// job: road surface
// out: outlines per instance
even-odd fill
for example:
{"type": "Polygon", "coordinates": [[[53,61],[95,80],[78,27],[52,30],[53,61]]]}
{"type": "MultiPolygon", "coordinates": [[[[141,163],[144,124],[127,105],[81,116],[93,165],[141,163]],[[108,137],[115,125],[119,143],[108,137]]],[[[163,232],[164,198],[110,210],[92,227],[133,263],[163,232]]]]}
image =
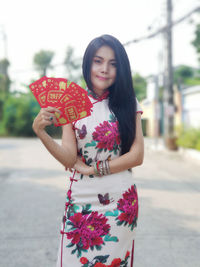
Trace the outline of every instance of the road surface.
{"type": "MultiPolygon", "coordinates": [[[[47,151],[38,139],[30,138],[0,138],[0,263],[0,267],[55,267],[60,234],[60,224],[64,209],[66,189],[68,185],[68,174],[64,169],[47,151]]],[[[134,267],[199,267],[200,229],[200,163],[182,158],[179,153],[153,150],[147,144],[146,148],[144,164],[134,169],[134,179],[138,189],[139,201],[139,215],[137,231],[137,238],[135,242],[135,256],[134,267]]]]}

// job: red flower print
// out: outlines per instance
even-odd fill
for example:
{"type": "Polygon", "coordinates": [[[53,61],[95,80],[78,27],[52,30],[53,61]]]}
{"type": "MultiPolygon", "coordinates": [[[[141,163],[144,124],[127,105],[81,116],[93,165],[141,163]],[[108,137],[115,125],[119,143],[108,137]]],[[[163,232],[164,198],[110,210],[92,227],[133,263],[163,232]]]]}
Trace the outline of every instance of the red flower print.
{"type": "Polygon", "coordinates": [[[131,186],[123,195],[123,198],[119,199],[118,204],[118,210],[121,211],[121,214],[115,219],[119,220],[118,225],[125,223],[126,226],[127,222],[131,228],[132,231],[136,224],[138,216],[138,198],[137,191],[135,186],[131,186]]]}
{"type": "Polygon", "coordinates": [[[108,266],[110,267],[120,267],[121,259],[119,258],[117,258],[113,260],[111,264],[111,265],[108,266]]]}
{"type": "Polygon", "coordinates": [[[130,252],[128,250],[125,257],[125,259],[130,256],[130,252]]]}
{"type": "Polygon", "coordinates": [[[117,148],[120,143],[120,136],[118,130],[118,124],[117,122],[113,122],[109,123],[108,121],[104,121],[103,123],[99,123],[101,124],[95,128],[95,132],[93,132],[93,139],[98,142],[97,147],[100,149],[107,149],[110,151],[117,148]]]}
{"type": "Polygon", "coordinates": [[[80,260],[80,261],[82,264],[86,264],[88,261],[89,260],[85,257],[81,257],[80,260]]]}
{"type": "Polygon", "coordinates": [[[102,263],[99,262],[95,264],[94,267],[106,267],[106,265],[102,263]]]}
{"type": "Polygon", "coordinates": [[[110,225],[106,223],[108,219],[102,214],[98,214],[98,212],[92,212],[89,214],[75,213],[73,216],[69,217],[70,225],[73,225],[72,229],[73,230],[67,233],[66,234],[68,239],[72,239],[71,242],[73,244],[77,244],[83,249],[93,248],[93,246],[100,246],[104,243],[102,237],[108,234],[110,229],[110,225]]]}

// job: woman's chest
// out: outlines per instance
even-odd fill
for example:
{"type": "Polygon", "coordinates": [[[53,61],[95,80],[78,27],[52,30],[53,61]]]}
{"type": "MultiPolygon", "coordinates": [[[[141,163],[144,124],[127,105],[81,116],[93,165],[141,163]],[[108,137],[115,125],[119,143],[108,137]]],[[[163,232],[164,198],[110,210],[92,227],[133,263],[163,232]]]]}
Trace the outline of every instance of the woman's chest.
{"type": "Polygon", "coordinates": [[[118,123],[115,117],[109,109],[107,104],[107,100],[94,104],[92,113],[90,116],[76,122],[74,126],[75,126],[75,131],[77,142],[78,150],[82,152],[88,153],[95,149],[99,153],[103,151],[113,153],[111,152],[116,152],[119,150],[120,140],[118,128],[118,123]]]}

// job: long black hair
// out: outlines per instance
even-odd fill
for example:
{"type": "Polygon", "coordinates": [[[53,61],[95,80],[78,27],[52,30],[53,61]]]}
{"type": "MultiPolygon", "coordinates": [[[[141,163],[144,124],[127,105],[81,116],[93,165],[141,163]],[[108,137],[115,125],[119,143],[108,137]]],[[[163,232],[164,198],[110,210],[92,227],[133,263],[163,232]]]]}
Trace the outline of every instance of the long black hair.
{"type": "Polygon", "coordinates": [[[116,63],[116,78],[114,84],[108,88],[109,92],[109,109],[115,116],[118,121],[119,125],[119,130],[121,142],[121,155],[129,151],[132,144],[135,138],[136,130],[136,101],[131,72],[129,60],[126,52],[123,46],[118,39],[110,35],[103,35],[96,38],[91,41],[86,49],[83,59],[82,69],[83,71],[83,75],[89,89],[93,91],[91,80],[91,67],[94,55],[99,48],[103,46],[108,46],[114,51],[116,63]]]}

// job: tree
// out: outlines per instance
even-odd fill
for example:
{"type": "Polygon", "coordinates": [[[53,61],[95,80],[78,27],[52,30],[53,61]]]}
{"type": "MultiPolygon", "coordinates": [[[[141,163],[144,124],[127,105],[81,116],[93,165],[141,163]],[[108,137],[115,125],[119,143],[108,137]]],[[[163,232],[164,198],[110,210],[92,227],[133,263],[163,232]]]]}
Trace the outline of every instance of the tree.
{"type": "Polygon", "coordinates": [[[136,73],[133,77],[133,84],[136,96],[139,101],[144,100],[142,99],[146,98],[146,91],[147,83],[145,79],[146,78],[143,78],[140,74],[136,73]]]}
{"type": "Polygon", "coordinates": [[[180,85],[185,83],[187,79],[194,77],[194,72],[193,68],[185,65],[182,65],[178,67],[174,70],[174,84],[175,82],[178,86],[179,87],[180,85]]]}
{"type": "Polygon", "coordinates": [[[200,62],[200,24],[197,24],[196,27],[195,34],[195,38],[192,42],[192,44],[195,48],[197,53],[199,62],[200,62]]]}
{"type": "Polygon", "coordinates": [[[11,83],[10,80],[8,73],[8,68],[10,64],[8,60],[7,59],[3,59],[1,60],[0,61],[0,120],[2,119],[3,115],[3,107],[4,103],[7,98],[9,94],[10,84],[11,83]]]}
{"type": "Polygon", "coordinates": [[[76,58],[74,54],[74,48],[70,46],[68,46],[66,51],[66,55],[64,61],[64,65],[67,71],[67,78],[70,80],[78,82],[81,78],[80,69],[81,71],[81,62],[80,58],[76,58]]]}
{"type": "Polygon", "coordinates": [[[10,94],[7,100],[4,105],[4,116],[2,121],[5,131],[6,134],[10,136],[34,136],[34,131],[33,133],[32,126],[33,120],[39,111],[39,106],[37,102],[34,98],[31,93],[25,94],[21,93],[13,94],[14,93],[10,94]]]}
{"type": "Polygon", "coordinates": [[[48,69],[53,67],[50,64],[54,55],[54,52],[45,50],[41,50],[40,52],[36,53],[33,60],[34,62],[34,64],[36,68],[40,73],[41,78],[42,76],[46,76],[47,70],[48,69]]]}

